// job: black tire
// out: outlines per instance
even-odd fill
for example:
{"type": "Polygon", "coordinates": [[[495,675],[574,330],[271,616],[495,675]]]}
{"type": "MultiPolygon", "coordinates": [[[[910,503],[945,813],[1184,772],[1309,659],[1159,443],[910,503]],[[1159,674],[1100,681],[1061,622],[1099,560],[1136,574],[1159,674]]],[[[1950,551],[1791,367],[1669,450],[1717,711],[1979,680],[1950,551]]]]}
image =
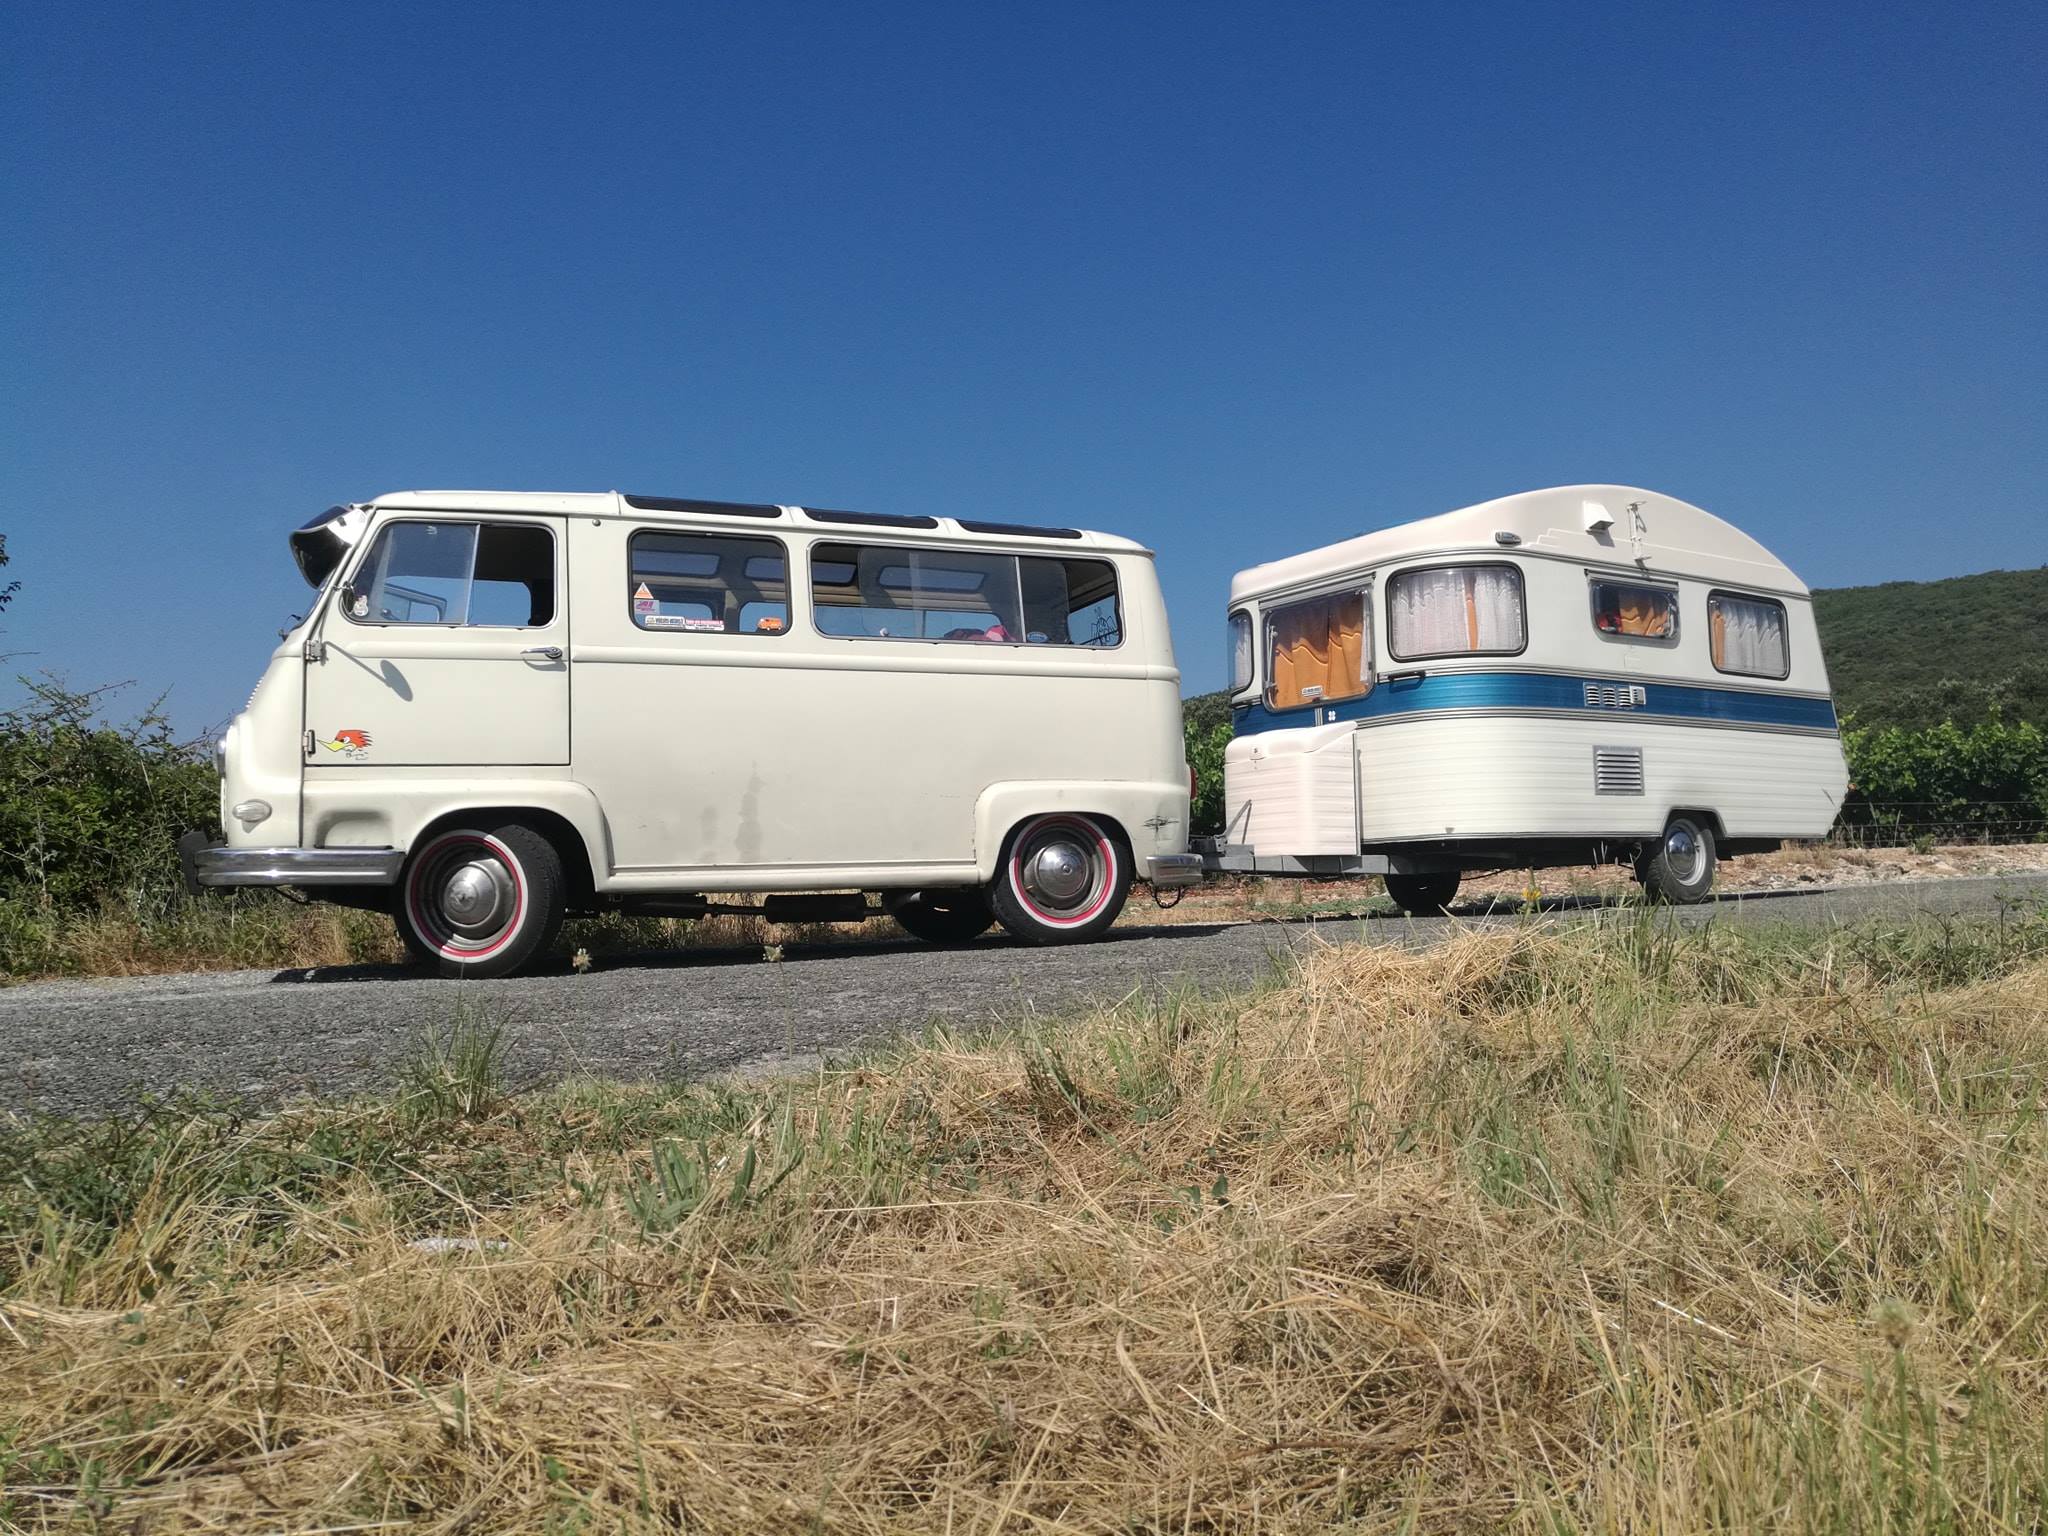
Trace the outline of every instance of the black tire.
{"type": "Polygon", "coordinates": [[[508,975],[522,968],[550,945],[560,930],[565,908],[565,884],[560,856],[548,839],[521,823],[486,827],[452,827],[433,834],[408,859],[396,894],[395,921],[401,940],[417,962],[448,978],[479,979],[508,975]]]}
{"type": "Polygon", "coordinates": [[[1406,914],[1421,916],[1443,915],[1456,897],[1462,878],[1460,871],[1440,871],[1424,873],[1389,873],[1384,878],[1387,894],[1406,914]]]}
{"type": "Polygon", "coordinates": [[[996,920],[983,891],[974,887],[918,891],[893,890],[881,892],[881,902],[888,915],[915,938],[943,947],[967,943],[988,930],[996,920]]]}
{"type": "Polygon", "coordinates": [[[1132,857],[1115,827],[1094,817],[1073,813],[1053,813],[1032,817],[1014,829],[1006,840],[996,876],[988,888],[989,903],[1005,930],[1024,944],[1063,944],[1090,940],[1111,927],[1121,910],[1132,882],[1132,857]]]}
{"type": "Polygon", "coordinates": [[[1712,826],[1703,818],[1687,813],[1673,814],[1658,841],[1644,850],[1636,865],[1636,874],[1649,900],[1677,904],[1692,904],[1706,899],[1712,889],[1716,871],[1716,848],[1712,826]]]}

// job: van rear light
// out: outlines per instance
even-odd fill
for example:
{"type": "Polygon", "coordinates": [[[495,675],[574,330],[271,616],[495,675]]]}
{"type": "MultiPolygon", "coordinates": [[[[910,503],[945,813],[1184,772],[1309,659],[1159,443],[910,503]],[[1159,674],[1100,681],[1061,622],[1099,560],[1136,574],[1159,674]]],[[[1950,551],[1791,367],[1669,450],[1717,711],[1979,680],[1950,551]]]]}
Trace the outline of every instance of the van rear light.
{"type": "Polygon", "coordinates": [[[1191,763],[1188,768],[1188,780],[1190,801],[1198,798],[1198,777],[1196,768],[1191,763]]]}

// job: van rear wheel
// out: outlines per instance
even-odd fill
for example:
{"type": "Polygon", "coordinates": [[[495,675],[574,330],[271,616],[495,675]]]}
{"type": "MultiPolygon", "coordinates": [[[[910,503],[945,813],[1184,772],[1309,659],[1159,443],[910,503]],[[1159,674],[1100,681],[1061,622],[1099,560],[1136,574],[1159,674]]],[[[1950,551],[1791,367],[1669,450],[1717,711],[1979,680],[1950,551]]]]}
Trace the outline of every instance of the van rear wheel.
{"type": "Polygon", "coordinates": [[[455,827],[435,834],[407,859],[394,916],[399,934],[411,956],[445,977],[477,979],[507,975],[523,967],[551,943],[559,931],[565,910],[564,879],[560,856],[548,840],[524,824],[510,823],[488,828],[455,827]]]}
{"type": "Polygon", "coordinates": [[[1711,891],[1716,871],[1716,854],[1713,830],[1703,819],[1687,814],[1672,815],[1658,843],[1645,848],[1636,865],[1636,874],[1649,900],[1688,905],[1705,899],[1711,891]]]}
{"type": "Polygon", "coordinates": [[[941,946],[967,943],[992,927],[996,919],[982,890],[973,887],[924,891],[882,891],[881,902],[888,915],[915,938],[941,946]]]}
{"type": "Polygon", "coordinates": [[[1096,937],[1113,924],[1127,897],[1132,878],[1132,860],[1120,837],[1105,822],[1082,814],[1058,813],[1035,816],[1016,827],[1007,841],[996,878],[989,887],[989,903],[1005,930],[1022,942],[1032,944],[1072,943],[1096,937]]]}
{"type": "Polygon", "coordinates": [[[1438,871],[1423,873],[1390,873],[1383,877],[1388,896],[1406,913],[1419,916],[1442,915],[1456,897],[1462,877],[1459,871],[1438,871]]]}

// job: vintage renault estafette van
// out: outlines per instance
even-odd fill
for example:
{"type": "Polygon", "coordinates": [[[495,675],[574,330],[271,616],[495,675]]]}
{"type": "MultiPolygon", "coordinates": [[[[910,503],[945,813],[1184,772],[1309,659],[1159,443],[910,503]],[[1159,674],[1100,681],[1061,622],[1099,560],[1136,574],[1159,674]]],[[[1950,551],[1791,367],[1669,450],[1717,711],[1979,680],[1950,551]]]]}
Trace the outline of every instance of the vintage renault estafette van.
{"type": "Polygon", "coordinates": [[[279,885],[391,913],[410,952],[448,976],[512,972],[548,946],[565,914],[609,910],[686,915],[716,910],[707,893],[782,893],[743,908],[786,920],[851,921],[868,913],[867,892],[912,933],[937,943],[967,941],[997,923],[1030,944],[1091,939],[1114,922],[1134,878],[1168,886],[1195,881],[1177,670],[1152,554],[1129,540],[1067,528],[622,495],[427,492],[332,509],[291,535],[294,557],[318,595],[219,744],[223,843],[190,833],[180,847],[190,881],[205,886],[279,885]]]}

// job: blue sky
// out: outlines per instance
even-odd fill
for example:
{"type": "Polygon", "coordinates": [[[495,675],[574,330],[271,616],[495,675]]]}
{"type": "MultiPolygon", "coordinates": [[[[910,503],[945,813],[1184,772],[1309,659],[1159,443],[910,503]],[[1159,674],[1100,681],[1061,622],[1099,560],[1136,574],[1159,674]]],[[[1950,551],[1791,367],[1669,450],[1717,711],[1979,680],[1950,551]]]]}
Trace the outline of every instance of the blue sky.
{"type": "Polygon", "coordinates": [[[239,706],[281,621],[303,603],[283,536],[323,506],[405,487],[608,489],[1092,524],[1157,548],[1190,692],[1221,681],[1222,601],[1233,569],[1368,529],[1542,484],[1634,482],[1694,500],[1757,533],[1816,586],[1935,576],[2048,561],[2048,13],[2040,6],[1371,5],[89,6],[22,0],[0,19],[6,199],[0,524],[24,592],[0,622],[0,651],[83,684],[132,677],[195,730],[239,706]]]}

